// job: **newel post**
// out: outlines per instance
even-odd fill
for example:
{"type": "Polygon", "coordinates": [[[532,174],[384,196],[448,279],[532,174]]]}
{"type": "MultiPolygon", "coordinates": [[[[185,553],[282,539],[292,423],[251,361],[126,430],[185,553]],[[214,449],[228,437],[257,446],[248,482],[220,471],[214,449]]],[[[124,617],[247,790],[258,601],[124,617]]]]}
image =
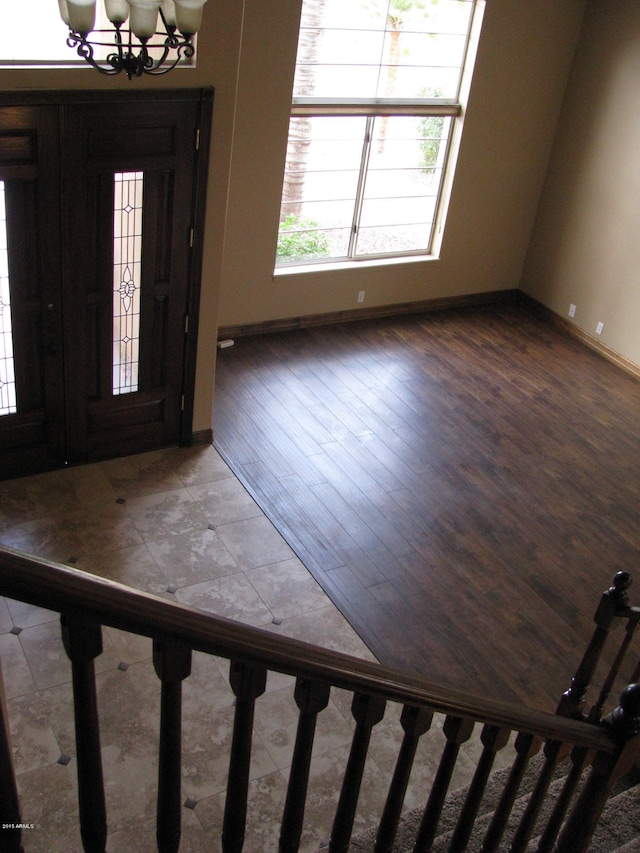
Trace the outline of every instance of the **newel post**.
{"type": "Polygon", "coordinates": [[[627,592],[632,583],[630,574],[622,571],[617,573],[610,588],[604,592],[594,615],[596,627],[580,664],[572,680],[570,688],[563,694],[557,709],[557,715],[569,717],[581,717],[585,702],[585,696],[615,617],[623,615],[629,608],[627,592]]]}
{"type": "Polygon", "coordinates": [[[619,742],[618,747],[611,752],[600,752],[595,756],[590,773],[580,794],[564,825],[554,849],[555,853],[581,853],[587,849],[607,800],[611,787],[615,780],[630,770],[640,751],[640,684],[633,684],[626,687],[622,692],[619,706],[602,721],[602,725],[609,729],[619,742]]]}

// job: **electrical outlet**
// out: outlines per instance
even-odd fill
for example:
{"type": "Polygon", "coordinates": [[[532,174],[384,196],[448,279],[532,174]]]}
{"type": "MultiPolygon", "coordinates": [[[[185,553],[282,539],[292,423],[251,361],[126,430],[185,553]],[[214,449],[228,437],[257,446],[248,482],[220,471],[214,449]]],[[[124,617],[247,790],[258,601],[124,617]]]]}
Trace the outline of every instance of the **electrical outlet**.
{"type": "Polygon", "coordinates": [[[603,322],[599,322],[596,327],[596,334],[601,335],[604,327],[604,323],[603,322]]]}
{"type": "Polygon", "coordinates": [[[366,291],[362,290],[358,292],[357,298],[357,302],[359,303],[363,303],[365,298],[365,292],[366,291]]]}
{"type": "Polygon", "coordinates": [[[568,312],[568,316],[571,318],[575,317],[576,311],[576,305],[574,304],[570,304],[568,312]]]}

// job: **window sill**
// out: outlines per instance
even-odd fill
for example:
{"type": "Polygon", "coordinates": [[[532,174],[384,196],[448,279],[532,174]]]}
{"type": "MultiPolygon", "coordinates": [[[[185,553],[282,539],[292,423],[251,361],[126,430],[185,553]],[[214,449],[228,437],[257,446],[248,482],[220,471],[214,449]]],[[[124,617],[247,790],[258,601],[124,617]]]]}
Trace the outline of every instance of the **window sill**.
{"type": "Polygon", "coordinates": [[[439,256],[432,254],[422,254],[420,255],[356,260],[319,263],[298,264],[276,267],[273,274],[273,279],[284,278],[312,273],[325,273],[358,270],[376,267],[392,266],[439,261],[439,256]]]}

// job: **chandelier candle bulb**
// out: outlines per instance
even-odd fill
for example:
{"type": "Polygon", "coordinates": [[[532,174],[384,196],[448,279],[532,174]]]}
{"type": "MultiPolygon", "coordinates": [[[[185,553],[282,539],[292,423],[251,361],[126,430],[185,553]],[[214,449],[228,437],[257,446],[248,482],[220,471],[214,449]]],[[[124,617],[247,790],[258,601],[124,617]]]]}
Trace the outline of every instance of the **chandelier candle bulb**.
{"type": "Polygon", "coordinates": [[[206,0],[175,0],[176,20],[177,26],[181,33],[186,37],[190,36],[196,33],[200,28],[202,20],[202,11],[206,0]]]}
{"type": "Polygon", "coordinates": [[[168,27],[176,27],[177,24],[176,19],[176,9],[173,0],[163,0],[161,7],[161,9],[168,27]]]}
{"type": "Polygon", "coordinates": [[[67,5],[69,20],[69,26],[75,32],[82,34],[86,34],[93,31],[95,24],[96,0],[67,0],[67,5]]]}
{"type": "Polygon", "coordinates": [[[111,22],[117,25],[125,22],[129,16],[130,6],[127,0],[105,0],[105,8],[107,16],[111,22]]]}
{"type": "Polygon", "coordinates": [[[69,14],[66,0],[58,0],[59,6],[59,11],[61,18],[66,25],[69,26],[69,14]]]}
{"type": "Polygon", "coordinates": [[[139,39],[147,39],[154,35],[157,27],[158,13],[160,6],[160,0],[129,0],[131,11],[130,21],[132,30],[139,39]]]}

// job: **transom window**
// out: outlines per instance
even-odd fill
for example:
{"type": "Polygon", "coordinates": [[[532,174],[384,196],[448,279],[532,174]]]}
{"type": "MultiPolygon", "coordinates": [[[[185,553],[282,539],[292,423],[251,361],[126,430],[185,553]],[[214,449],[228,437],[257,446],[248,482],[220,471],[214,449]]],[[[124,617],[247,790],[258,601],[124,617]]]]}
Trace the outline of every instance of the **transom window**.
{"type": "Polygon", "coordinates": [[[478,0],[303,0],[278,240],[277,266],[431,253],[434,229],[441,208],[445,170],[452,166],[451,143],[461,112],[460,96],[463,73],[470,63],[469,40],[478,0]]]}

